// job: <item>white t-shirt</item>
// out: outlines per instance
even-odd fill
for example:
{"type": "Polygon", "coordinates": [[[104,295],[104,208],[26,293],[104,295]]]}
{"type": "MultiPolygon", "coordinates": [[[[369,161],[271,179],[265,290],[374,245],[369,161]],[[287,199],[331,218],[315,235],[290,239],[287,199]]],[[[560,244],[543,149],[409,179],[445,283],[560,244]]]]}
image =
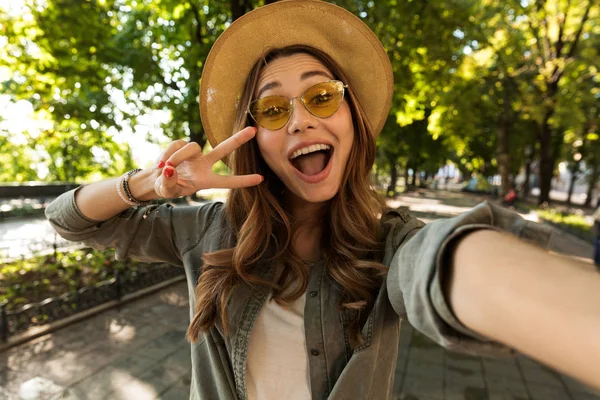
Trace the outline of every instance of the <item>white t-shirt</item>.
{"type": "Polygon", "coordinates": [[[310,400],[311,396],[308,357],[306,346],[304,324],[304,309],[306,298],[306,292],[301,297],[288,306],[281,306],[270,297],[260,311],[250,336],[248,351],[246,376],[247,396],[248,400],[269,400],[273,399],[300,400],[310,400]]]}

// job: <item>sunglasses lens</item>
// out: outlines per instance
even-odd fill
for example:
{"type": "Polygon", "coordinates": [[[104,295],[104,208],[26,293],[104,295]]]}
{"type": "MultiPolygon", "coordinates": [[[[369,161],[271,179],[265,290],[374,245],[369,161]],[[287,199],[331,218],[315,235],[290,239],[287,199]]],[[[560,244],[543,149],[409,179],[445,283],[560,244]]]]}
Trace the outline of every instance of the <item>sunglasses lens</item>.
{"type": "Polygon", "coordinates": [[[304,94],[303,98],[307,108],[311,113],[319,117],[324,118],[332,116],[338,109],[343,100],[344,90],[343,82],[338,81],[328,81],[316,85],[308,89],[304,94]]]}
{"type": "Polygon", "coordinates": [[[270,130],[276,130],[282,128],[288,121],[290,113],[290,107],[289,102],[285,97],[277,96],[269,96],[253,101],[250,106],[250,113],[257,123],[263,127],[270,130]]]}

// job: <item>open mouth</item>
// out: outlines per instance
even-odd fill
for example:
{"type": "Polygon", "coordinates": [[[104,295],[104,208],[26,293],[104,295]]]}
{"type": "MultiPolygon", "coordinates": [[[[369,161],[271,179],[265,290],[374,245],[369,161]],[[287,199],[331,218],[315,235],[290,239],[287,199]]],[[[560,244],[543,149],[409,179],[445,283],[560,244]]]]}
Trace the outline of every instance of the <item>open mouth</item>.
{"type": "Polygon", "coordinates": [[[316,144],[294,151],[290,157],[289,160],[293,167],[300,173],[308,177],[315,177],[324,172],[329,165],[333,152],[333,146],[326,144],[316,144]]]}

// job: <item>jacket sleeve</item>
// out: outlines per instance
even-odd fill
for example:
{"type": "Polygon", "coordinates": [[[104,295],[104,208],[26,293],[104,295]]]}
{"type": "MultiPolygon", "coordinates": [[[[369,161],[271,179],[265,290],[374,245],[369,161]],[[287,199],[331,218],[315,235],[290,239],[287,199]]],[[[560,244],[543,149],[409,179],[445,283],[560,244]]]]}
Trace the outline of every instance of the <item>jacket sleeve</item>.
{"type": "Polygon", "coordinates": [[[494,356],[509,355],[516,353],[512,349],[483,337],[460,323],[450,308],[443,294],[443,286],[444,273],[448,267],[448,250],[454,240],[469,232],[480,229],[490,229],[508,232],[524,240],[549,250],[572,255],[588,252],[587,244],[556,229],[526,220],[516,213],[491,203],[483,202],[468,212],[452,218],[436,220],[426,225],[417,223],[405,211],[390,219],[386,245],[387,262],[390,268],[387,278],[387,287],[391,304],[400,316],[405,316],[415,328],[445,348],[470,354],[494,356]]]}
{"type": "Polygon", "coordinates": [[[46,207],[45,214],[50,223],[60,236],[70,241],[81,242],[88,246],[98,250],[115,248],[117,260],[123,260],[129,257],[142,262],[164,262],[183,267],[182,255],[186,250],[199,242],[212,222],[221,213],[222,203],[210,203],[200,207],[194,206],[173,207],[169,204],[128,209],[105,221],[95,221],[84,216],[75,203],[75,194],[79,187],[61,195],[46,207]]]}

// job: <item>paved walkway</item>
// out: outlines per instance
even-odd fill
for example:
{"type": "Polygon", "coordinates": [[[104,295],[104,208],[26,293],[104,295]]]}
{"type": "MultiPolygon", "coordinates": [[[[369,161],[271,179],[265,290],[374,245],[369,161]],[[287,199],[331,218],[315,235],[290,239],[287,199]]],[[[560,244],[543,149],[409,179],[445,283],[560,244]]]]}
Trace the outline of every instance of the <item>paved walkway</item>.
{"type": "MultiPolygon", "coordinates": [[[[188,400],[191,367],[189,347],[184,338],[188,317],[187,287],[185,283],[179,283],[150,296],[129,304],[119,311],[112,310],[12,349],[0,355],[0,399],[52,400],[67,399],[89,400],[104,399],[118,400],[181,399],[188,400]]],[[[448,352],[414,330],[407,323],[400,340],[400,353],[395,386],[396,400],[498,400],[503,399],[526,400],[600,400],[600,395],[573,380],[524,357],[512,359],[485,359],[448,352]]]]}

